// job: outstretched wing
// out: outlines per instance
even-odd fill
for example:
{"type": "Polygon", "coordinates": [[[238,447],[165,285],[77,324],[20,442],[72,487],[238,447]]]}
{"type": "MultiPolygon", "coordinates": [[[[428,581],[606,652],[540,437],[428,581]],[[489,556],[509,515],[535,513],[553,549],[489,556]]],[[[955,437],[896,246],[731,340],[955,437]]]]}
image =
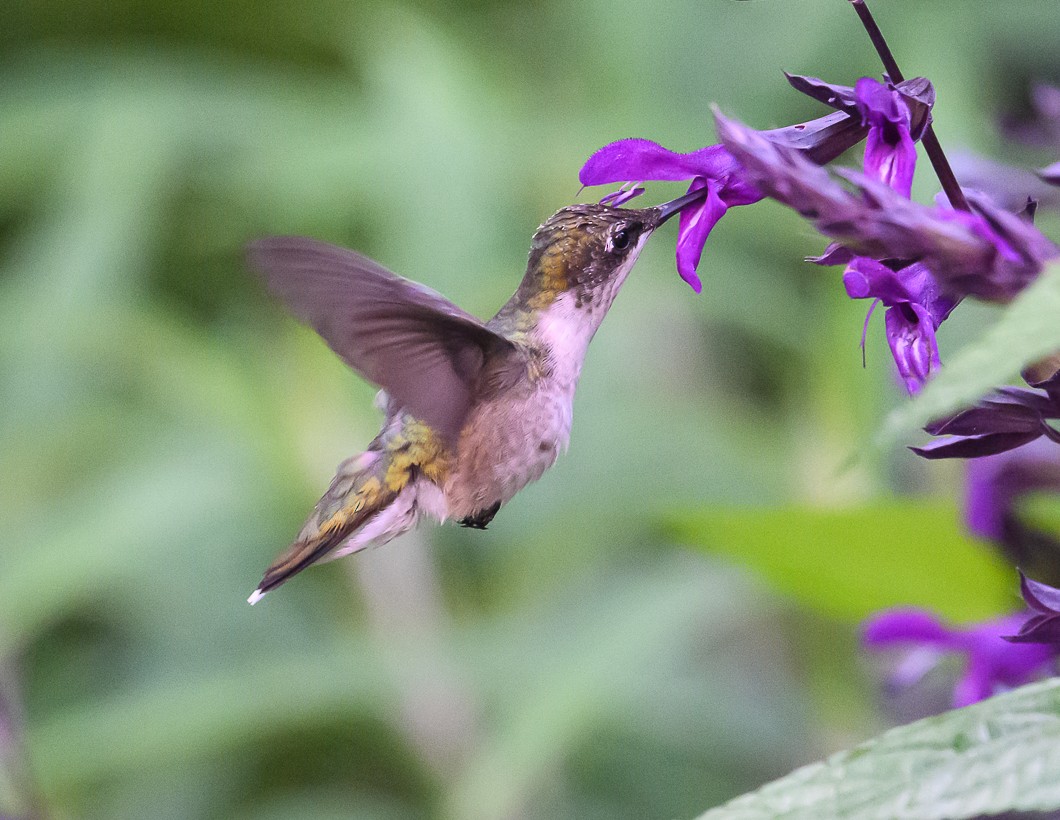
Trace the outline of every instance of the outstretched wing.
{"type": "Polygon", "coordinates": [[[516,351],[512,343],[432,290],[397,276],[359,253],[305,237],[271,237],[252,242],[248,248],[250,263],[264,274],[269,290],[284,302],[296,317],[313,327],[342,359],[367,379],[381,386],[399,404],[452,440],[463,426],[475,387],[486,364],[516,351]]]}

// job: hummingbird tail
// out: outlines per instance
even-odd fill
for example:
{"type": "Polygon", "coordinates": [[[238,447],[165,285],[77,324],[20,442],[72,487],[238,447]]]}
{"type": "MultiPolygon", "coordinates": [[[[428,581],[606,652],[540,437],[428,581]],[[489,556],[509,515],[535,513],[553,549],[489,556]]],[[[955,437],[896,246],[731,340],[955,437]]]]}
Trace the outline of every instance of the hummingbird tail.
{"type": "Polygon", "coordinates": [[[390,460],[384,452],[369,450],[342,463],[325,494],[320,500],[295,541],[266,571],[262,581],[247,601],[253,605],[267,593],[314,563],[331,560],[366,547],[374,541],[388,540],[414,525],[416,516],[413,497],[401,505],[400,498],[407,486],[407,475],[397,482],[388,471],[390,460]]]}

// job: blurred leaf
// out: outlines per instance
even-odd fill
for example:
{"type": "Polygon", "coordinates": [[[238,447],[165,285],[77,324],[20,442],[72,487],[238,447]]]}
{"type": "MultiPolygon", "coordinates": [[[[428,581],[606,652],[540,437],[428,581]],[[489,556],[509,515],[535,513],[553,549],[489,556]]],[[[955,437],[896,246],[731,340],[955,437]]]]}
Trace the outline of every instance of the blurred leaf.
{"type": "Polygon", "coordinates": [[[220,758],[238,747],[246,747],[307,724],[375,710],[392,703],[392,691],[376,657],[364,641],[343,637],[279,657],[266,657],[195,680],[151,681],[152,686],[60,715],[27,731],[27,742],[36,778],[46,791],[64,791],[106,778],[213,756],[220,758]]]}
{"type": "Polygon", "coordinates": [[[250,478],[235,471],[218,446],[216,456],[170,455],[169,442],[158,443],[163,455],[152,462],[142,457],[130,467],[115,470],[84,489],[76,499],[64,499],[64,517],[44,528],[38,521],[21,532],[5,533],[18,548],[6,551],[0,558],[0,651],[8,651],[65,609],[98,596],[101,586],[117,585],[151,565],[153,554],[179,548],[187,537],[219,520],[227,520],[238,499],[254,496],[250,478]]]}
{"type": "MultiPolygon", "coordinates": [[[[523,673],[504,688],[504,714],[490,737],[485,738],[462,775],[453,783],[444,816],[462,819],[512,817],[551,777],[558,760],[589,734],[593,726],[631,711],[647,665],[656,664],[667,646],[681,641],[687,624],[703,617],[720,630],[733,619],[741,596],[739,583],[714,581],[685,561],[671,562],[664,571],[652,570],[586,591],[574,606],[547,612],[542,633],[513,643],[508,631],[509,650],[521,656],[523,673]]],[[[785,734],[777,726],[774,739],[785,734]]]]}
{"type": "Polygon", "coordinates": [[[949,619],[970,620],[990,616],[1015,604],[1015,573],[998,558],[957,530],[957,510],[951,505],[911,500],[881,502],[853,509],[831,510],[802,507],[771,509],[726,509],[673,514],[667,521],[674,537],[709,552],[726,556],[763,574],[770,582],[812,608],[834,616],[859,619],[879,609],[899,605],[928,606],[949,619]]]}
{"type": "Polygon", "coordinates": [[[1045,811],[1060,808],[1060,680],[1052,679],[964,708],[899,727],[859,746],[802,769],[701,816],[700,820],[754,820],[770,818],[866,818],[913,817],[923,820],[972,817],[1012,811],[1045,811]]]}
{"type": "Polygon", "coordinates": [[[976,340],[951,357],[936,377],[929,382],[919,396],[890,415],[877,439],[879,446],[891,446],[931,421],[973,404],[988,391],[1015,379],[1023,367],[1060,350],[1060,263],[1054,263],[1004,310],[999,320],[976,340]]]}

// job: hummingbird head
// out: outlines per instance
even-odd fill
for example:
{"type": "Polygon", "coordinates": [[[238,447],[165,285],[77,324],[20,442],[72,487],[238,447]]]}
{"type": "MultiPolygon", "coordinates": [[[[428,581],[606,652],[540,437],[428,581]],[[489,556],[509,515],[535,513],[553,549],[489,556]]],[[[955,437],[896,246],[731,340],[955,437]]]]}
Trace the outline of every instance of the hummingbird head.
{"type": "Polygon", "coordinates": [[[644,209],[629,209],[597,204],[574,205],[560,210],[539,227],[533,238],[526,274],[514,295],[492,321],[512,336],[530,332],[549,349],[554,360],[567,363],[567,373],[576,379],[588,345],[652,232],[683,208],[705,197],[708,192],[703,188],[660,206],[644,209]]]}
{"type": "Polygon", "coordinates": [[[687,205],[704,197],[706,190],[698,190],[662,205],[645,209],[630,209],[597,204],[582,204],[570,206],[557,212],[539,227],[533,238],[526,275],[517,294],[517,300],[532,310],[545,310],[562,296],[565,302],[572,302],[575,309],[595,313],[605,313],[637,259],[646,241],[653,231],[687,205]]]}

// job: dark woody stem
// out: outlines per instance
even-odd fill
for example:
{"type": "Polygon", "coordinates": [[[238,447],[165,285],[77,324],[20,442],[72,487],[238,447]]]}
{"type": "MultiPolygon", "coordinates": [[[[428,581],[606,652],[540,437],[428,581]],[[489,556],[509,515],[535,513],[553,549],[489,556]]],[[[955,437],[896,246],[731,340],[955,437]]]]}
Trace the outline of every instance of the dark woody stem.
{"type": "MultiPolygon", "coordinates": [[[[935,133],[930,125],[923,132],[921,141],[943,189],[953,208],[966,211],[971,210],[951,168],[935,133]]],[[[881,31],[866,4],[865,0],[849,0],[866,30],[872,43],[880,57],[891,82],[896,83],[904,81],[904,77],[881,31]]]]}

